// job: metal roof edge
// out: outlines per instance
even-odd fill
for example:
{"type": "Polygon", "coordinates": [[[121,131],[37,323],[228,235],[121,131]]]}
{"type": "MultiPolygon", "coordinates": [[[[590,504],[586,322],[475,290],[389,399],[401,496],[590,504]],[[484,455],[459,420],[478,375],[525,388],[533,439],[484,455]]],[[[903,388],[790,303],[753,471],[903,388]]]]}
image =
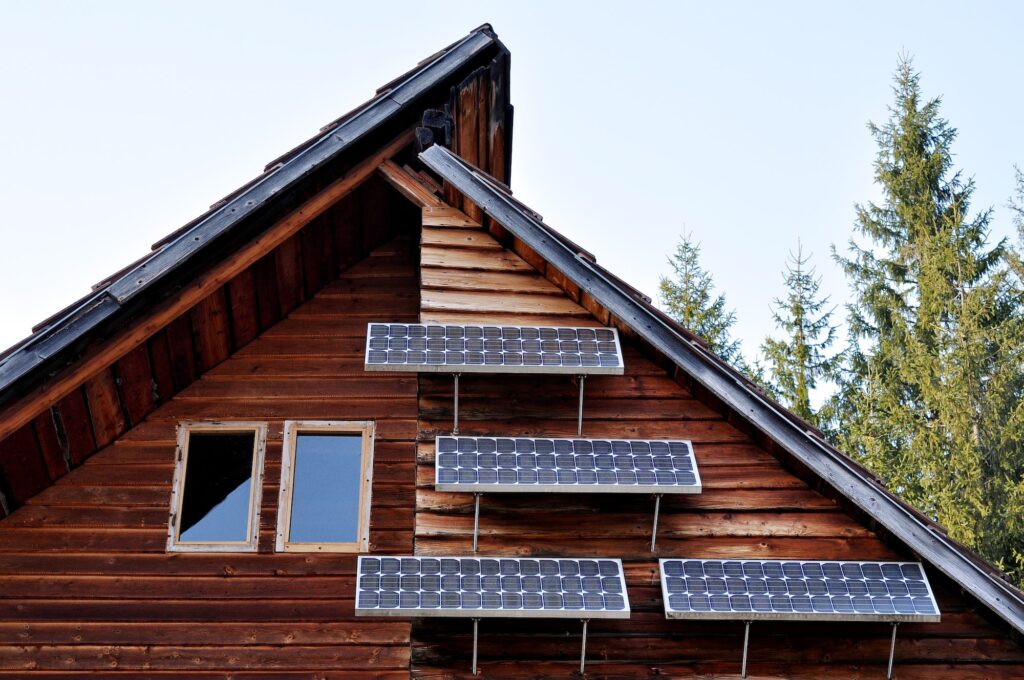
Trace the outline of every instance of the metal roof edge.
{"type": "Polygon", "coordinates": [[[876,481],[864,475],[858,464],[787,417],[787,411],[758,393],[727,364],[704,347],[687,339],[682,329],[662,318],[650,304],[645,304],[623,288],[597,264],[573,251],[560,234],[543,224],[481,176],[480,171],[445,148],[434,145],[421,153],[418,157],[492,218],[556,267],[576,285],[588,293],[731,408],[741,414],[754,425],[936,569],[953,580],[1018,632],[1024,634],[1024,593],[982,568],[968,550],[943,534],[876,481]]]}

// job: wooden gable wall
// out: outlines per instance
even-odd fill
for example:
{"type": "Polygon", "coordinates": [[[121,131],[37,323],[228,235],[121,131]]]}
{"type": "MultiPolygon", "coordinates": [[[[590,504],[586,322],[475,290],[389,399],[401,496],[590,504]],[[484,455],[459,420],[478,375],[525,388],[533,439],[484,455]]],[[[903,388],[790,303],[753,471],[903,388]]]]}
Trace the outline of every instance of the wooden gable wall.
{"type": "MultiPolygon", "coordinates": [[[[115,338],[94,348],[83,362],[95,364],[93,369],[70,368],[21,400],[0,410],[0,428],[10,433],[0,435],[0,518],[14,510],[131,428],[202,375],[269,328],[335,278],[337,274],[398,233],[399,224],[416,226],[416,213],[383,182],[371,174],[380,158],[373,158],[362,168],[355,168],[352,175],[368,181],[357,186],[340,187],[347,192],[341,199],[322,206],[314,219],[287,218],[300,223],[290,236],[266,248],[252,264],[224,279],[215,273],[198,277],[194,287],[205,289],[195,302],[169,316],[165,310],[183,306],[177,300],[193,292],[187,289],[139,320],[115,338]],[[131,347],[123,352],[112,349],[116,343],[131,347]]],[[[313,206],[330,194],[330,187],[304,205],[313,206]]],[[[400,140],[403,147],[412,136],[407,134],[400,140]]],[[[397,149],[390,144],[386,158],[397,149]]]]}
{"type": "MultiPolygon", "coordinates": [[[[376,249],[304,302],[306,268],[296,264],[292,287],[275,286],[271,317],[283,317],[110,442],[0,523],[0,678],[139,677],[327,678],[408,677],[409,621],[354,619],[355,555],[274,553],[283,419],[365,419],[377,421],[370,536],[370,552],[399,553],[412,551],[417,384],[415,377],[364,373],[365,323],[383,317],[397,321],[416,321],[418,310],[416,235],[407,232],[376,249]],[[177,424],[181,419],[269,421],[258,554],[165,553],[177,424]]],[[[395,219],[387,229],[401,231],[402,222],[395,219]]],[[[264,289],[253,283],[259,301],[264,289]]]]}
{"type": "MultiPolygon", "coordinates": [[[[742,623],[665,621],[655,557],[842,559],[915,559],[898,552],[783,465],[778,458],[700,399],[648,356],[637,337],[624,338],[625,376],[594,376],[586,379],[584,436],[692,439],[705,490],[700,495],[663,497],[656,556],[649,551],[653,506],[652,496],[484,494],[480,519],[480,555],[608,556],[624,558],[632,615],[629,620],[590,623],[587,677],[738,676],[743,630],[742,623]]],[[[421,245],[421,321],[563,325],[601,325],[610,321],[593,300],[589,301],[522,244],[506,249],[470,217],[445,205],[425,205],[421,245]]],[[[896,678],[1008,678],[1024,676],[1024,651],[1001,624],[984,617],[982,608],[934,570],[928,570],[943,613],[942,624],[901,624],[896,649],[896,678]]],[[[887,624],[758,623],[751,630],[749,677],[884,678],[891,630],[887,624]]],[[[460,383],[460,430],[467,435],[576,436],[577,387],[567,376],[466,375],[460,383]]],[[[416,554],[459,555],[471,552],[473,495],[442,493],[433,490],[434,436],[451,432],[453,391],[449,375],[420,374],[415,540],[416,554]]],[[[480,660],[483,677],[568,677],[578,667],[579,623],[487,619],[480,623],[480,660]]],[[[415,677],[468,676],[472,636],[468,620],[425,619],[413,627],[412,671],[415,677]]]]}

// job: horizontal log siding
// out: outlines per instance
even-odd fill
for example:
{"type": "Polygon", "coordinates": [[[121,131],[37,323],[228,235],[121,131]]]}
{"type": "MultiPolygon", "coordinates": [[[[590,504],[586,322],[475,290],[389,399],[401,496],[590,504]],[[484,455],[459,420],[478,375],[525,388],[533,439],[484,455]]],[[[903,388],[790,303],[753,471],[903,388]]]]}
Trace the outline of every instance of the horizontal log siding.
{"type": "MultiPolygon", "coordinates": [[[[281,285],[291,281],[292,292],[277,299],[278,311],[286,313],[303,286],[323,286],[322,291],[226,359],[221,356],[225,324],[254,333],[257,309],[238,309],[237,300],[253,301],[253,277],[204,307],[212,314],[195,339],[196,361],[217,365],[37,496],[26,493],[26,504],[0,523],[0,677],[53,678],[88,672],[92,677],[319,678],[408,677],[409,621],[354,619],[353,606],[355,556],[335,554],[274,554],[283,419],[376,420],[377,427],[370,540],[372,552],[393,553],[412,550],[416,445],[416,377],[363,372],[362,353],[366,323],[372,319],[416,321],[418,305],[415,239],[406,236],[384,246],[325,286],[318,280],[331,266],[308,256],[298,274],[315,265],[321,273],[298,277],[292,257],[274,260],[281,285]],[[166,554],[165,548],[177,421],[182,418],[269,420],[258,554],[166,554]]],[[[99,440],[123,427],[90,407],[99,440]]],[[[90,406],[113,392],[106,375],[89,391],[90,406]]],[[[124,361],[120,376],[140,372],[124,361]]],[[[149,394],[141,393],[128,403],[146,404],[149,394]]],[[[126,410],[133,423],[145,408],[126,410]]]]}
{"type": "MultiPolygon", "coordinates": [[[[608,556],[624,558],[633,616],[629,621],[592,621],[587,646],[587,677],[738,676],[743,628],[741,623],[665,621],[655,557],[884,559],[900,557],[874,534],[781,465],[778,459],[685,389],[625,339],[626,375],[593,377],[586,380],[584,435],[693,439],[705,491],[699,496],[664,496],[661,507],[657,557],[648,551],[654,498],[644,495],[483,495],[481,504],[480,555],[608,556]]],[[[435,322],[600,325],[594,316],[517,254],[501,248],[484,230],[467,228],[456,215],[424,227],[421,245],[421,320],[435,322]]],[[[897,678],[1007,678],[1024,676],[1024,649],[968,605],[950,583],[929,570],[944,615],[942,624],[901,625],[896,646],[897,678]]],[[[751,630],[749,677],[884,678],[891,630],[886,624],[755,623],[751,630]]],[[[468,374],[460,382],[460,430],[466,435],[575,436],[577,389],[569,377],[468,374]]],[[[439,493],[433,489],[434,435],[450,433],[452,418],[452,380],[447,375],[420,375],[415,544],[418,555],[466,554],[471,551],[473,500],[470,494],[439,493]]],[[[576,621],[556,622],[487,619],[480,624],[480,663],[484,677],[569,677],[578,666],[580,624],[576,621]]],[[[415,678],[468,676],[472,638],[470,621],[425,619],[413,627],[412,667],[415,678]]]]}

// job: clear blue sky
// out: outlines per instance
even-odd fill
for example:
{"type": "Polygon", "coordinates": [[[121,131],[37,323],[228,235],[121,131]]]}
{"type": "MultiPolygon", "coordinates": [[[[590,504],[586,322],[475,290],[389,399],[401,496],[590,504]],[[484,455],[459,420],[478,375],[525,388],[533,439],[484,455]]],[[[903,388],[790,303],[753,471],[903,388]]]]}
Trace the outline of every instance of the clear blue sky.
{"type": "Polygon", "coordinates": [[[977,180],[976,206],[994,206],[996,235],[1012,233],[1005,205],[1013,187],[1013,164],[1023,164],[1024,4],[931,2],[769,3],[419,2],[415,3],[263,2],[22,2],[0,1],[0,278],[0,347],[26,336],[32,325],[84,293],[90,285],[145,253],[153,243],[259,172],[263,164],[370,96],[374,89],[484,21],[491,22],[513,53],[512,87],[515,118],[513,189],[554,226],[595,253],[600,261],[652,296],[679,233],[689,229],[704,245],[704,262],[739,317],[738,333],[749,353],[771,329],[769,301],[781,293],[780,272],[788,251],[802,238],[835,300],[845,296],[844,278],[828,258],[829,246],[849,238],[855,203],[876,198],[871,165],[876,150],[864,125],[885,119],[892,73],[901,50],[914,55],[926,94],[944,96],[943,114],[958,128],[957,165],[977,180]]]}

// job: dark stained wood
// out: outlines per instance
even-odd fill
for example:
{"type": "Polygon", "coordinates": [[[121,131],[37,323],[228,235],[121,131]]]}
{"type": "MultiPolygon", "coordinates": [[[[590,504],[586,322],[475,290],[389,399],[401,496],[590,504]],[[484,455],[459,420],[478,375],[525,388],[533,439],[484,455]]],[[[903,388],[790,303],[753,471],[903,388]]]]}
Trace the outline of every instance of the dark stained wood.
{"type": "Polygon", "coordinates": [[[62,442],[61,438],[58,434],[52,410],[49,409],[34,419],[32,423],[44,462],[51,481],[55,481],[66,474],[69,470],[66,442],[62,442]]]}
{"type": "Polygon", "coordinates": [[[76,390],[64,397],[52,410],[57,428],[67,443],[69,459],[73,467],[79,465],[97,449],[96,442],[84,395],[82,390],[76,390]]]}
{"type": "Polygon", "coordinates": [[[231,280],[227,285],[228,306],[234,347],[236,349],[247,344],[259,334],[259,323],[256,299],[255,276],[251,266],[231,280]]]}
{"type": "Polygon", "coordinates": [[[166,329],[175,392],[180,391],[192,383],[198,375],[196,356],[193,334],[193,328],[190,315],[185,314],[172,321],[166,329]]]}
{"type": "Polygon", "coordinates": [[[130,424],[136,424],[152,411],[156,404],[154,389],[153,373],[150,362],[148,345],[144,344],[135,348],[119,360],[116,365],[116,369],[118,376],[118,393],[126,415],[130,424]]]}
{"type": "Polygon", "coordinates": [[[9,509],[13,509],[12,504],[22,504],[49,484],[49,474],[32,425],[30,422],[0,442],[0,470],[8,488],[4,490],[9,509]]]}
{"type": "Polygon", "coordinates": [[[301,303],[305,298],[302,268],[301,238],[297,235],[284,242],[275,252],[275,258],[278,292],[281,316],[285,316],[301,303]]]}
{"type": "Polygon", "coordinates": [[[305,290],[314,292],[319,290],[334,278],[334,260],[333,239],[329,220],[326,215],[314,221],[301,232],[301,242],[304,261],[305,290]]]}
{"type": "Polygon", "coordinates": [[[150,362],[155,391],[155,405],[165,402],[171,398],[175,393],[173,364],[172,363],[166,331],[160,331],[151,338],[148,344],[150,362]]]}
{"type": "Polygon", "coordinates": [[[111,371],[107,370],[86,382],[84,388],[87,400],[97,447],[101,448],[107,445],[126,430],[128,425],[124,412],[121,406],[114,377],[111,371]]]}
{"type": "Polygon", "coordinates": [[[274,253],[270,253],[255,263],[253,267],[258,308],[260,330],[265,330],[277,322],[282,317],[278,291],[276,257],[274,253]]]}
{"type": "MultiPolygon", "coordinates": [[[[355,555],[274,553],[284,419],[368,419],[377,421],[370,551],[393,554],[413,551],[418,381],[412,375],[366,374],[362,362],[366,305],[371,303],[361,281],[379,281],[388,292],[390,320],[415,321],[419,304],[414,253],[418,241],[411,235],[385,247],[345,272],[323,294],[296,308],[297,321],[283,321],[190,384],[54,485],[37,493],[50,478],[31,423],[20,446],[0,445],[0,468],[12,456],[31,452],[37,462],[38,483],[17,493],[29,502],[0,523],[0,677],[65,677],[69,674],[116,672],[122,677],[261,677],[329,678],[408,677],[410,621],[355,618],[354,613],[355,555]],[[177,424],[181,418],[236,418],[269,422],[258,554],[168,554],[165,549],[177,424]],[[312,353],[281,355],[277,350],[297,342],[323,343],[312,353]],[[265,361],[285,371],[282,378],[259,370],[265,361]],[[363,308],[359,322],[333,308],[363,308]]],[[[66,399],[57,408],[71,421],[84,425],[93,449],[89,413],[78,391],[79,402],[66,399]]],[[[61,447],[56,427],[51,426],[49,446],[61,447]]],[[[192,340],[190,324],[171,338],[192,340]]],[[[196,345],[202,354],[201,322],[196,322],[196,345]]]]}
{"type": "Polygon", "coordinates": [[[200,372],[204,372],[223,361],[230,355],[232,347],[227,303],[224,287],[215,291],[198,303],[191,311],[192,324],[195,331],[195,343],[200,372]]]}

